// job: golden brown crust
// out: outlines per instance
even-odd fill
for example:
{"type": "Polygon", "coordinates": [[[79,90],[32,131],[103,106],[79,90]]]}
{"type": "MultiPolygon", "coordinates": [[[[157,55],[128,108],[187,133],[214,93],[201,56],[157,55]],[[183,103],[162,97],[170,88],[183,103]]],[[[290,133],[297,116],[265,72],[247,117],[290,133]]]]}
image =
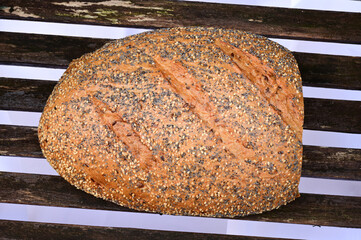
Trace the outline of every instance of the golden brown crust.
{"type": "Polygon", "coordinates": [[[156,64],[175,93],[176,93],[183,99],[190,110],[214,132],[216,137],[220,137],[217,140],[219,144],[223,145],[223,148],[228,150],[238,158],[252,158],[256,153],[249,147],[244,139],[247,136],[243,136],[236,138],[232,135],[233,129],[229,128],[221,116],[212,102],[209,101],[209,97],[202,88],[202,86],[192,75],[188,73],[187,69],[183,67],[181,63],[155,56],[154,60],[156,64]]]}
{"type": "Polygon", "coordinates": [[[292,88],[288,88],[286,84],[288,78],[280,77],[277,78],[275,73],[271,68],[264,64],[256,57],[251,54],[241,50],[221,40],[217,39],[215,43],[223,52],[231,57],[235,64],[240,69],[239,73],[243,73],[259,90],[259,94],[267,100],[272,108],[279,114],[282,120],[294,130],[299,141],[302,141],[302,126],[303,124],[302,105],[301,101],[293,101],[293,99],[301,99],[303,95],[292,88]]]}
{"type": "Polygon", "coordinates": [[[76,187],[94,195],[134,209],[171,214],[232,217],[258,213],[274,209],[291,201],[298,196],[298,185],[301,171],[303,108],[301,81],[296,62],[287,50],[263,37],[238,31],[213,28],[174,28],[145,33],[109,43],[95,52],[84,56],[72,62],[49,98],[39,125],[39,138],[44,155],[59,174],[76,187]]]}

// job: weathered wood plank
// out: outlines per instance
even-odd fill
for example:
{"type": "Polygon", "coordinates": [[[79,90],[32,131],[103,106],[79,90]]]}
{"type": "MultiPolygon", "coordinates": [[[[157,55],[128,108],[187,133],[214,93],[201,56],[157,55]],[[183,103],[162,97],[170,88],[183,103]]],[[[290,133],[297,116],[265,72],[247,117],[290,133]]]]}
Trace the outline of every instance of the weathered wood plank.
{"type": "Polygon", "coordinates": [[[13,33],[5,32],[0,35],[0,62],[6,64],[29,65],[58,68],[66,68],[72,60],[82,56],[83,54],[91,52],[99,48],[112,39],[102,39],[84,38],[61,36],[57,36],[34,34],[13,33]]]}
{"type": "Polygon", "coordinates": [[[56,81],[32,80],[23,79],[1,78],[0,76],[0,109],[5,110],[29,111],[38,112],[42,112],[47,100],[53,89],[57,83],[56,81]]]}
{"type": "Polygon", "coordinates": [[[350,89],[357,90],[361,90],[361,68],[358,66],[361,66],[361,57],[353,57],[339,56],[315,54],[294,52],[293,53],[298,63],[302,78],[303,85],[308,86],[332,88],[350,89]]]}
{"type": "Polygon", "coordinates": [[[7,156],[12,156],[35,157],[43,157],[37,135],[37,127],[26,127],[12,126],[0,125],[0,155],[7,156]]]}
{"type": "MultiPolygon", "coordinates": [[[[112,210],[138,212],[97,198],[77,189],[58,176],[54,176],[14,173],[2,172],[0,175],[0,185],[3,189],[0,193],[0,202],[54,206],[112,210]]],[[[289,204],[281,207],[277,210],[258,215],[243,217],[238,219],[250,220],[280,222],[345,227],[361,227],[361,223],[359,217],[361,214],[361,198],[356,197],[336,196],[308,194],[302,194],[300,198],[289,204]]]]}
{"type": "MultiPolygon", "coordinates": [[[[329,148],[310,146],[304,146],[302,176],[313,177],[318,177],[355,180],[361,180],[361,149],[329,148]]],[[[37,134],[37,128],[31,127],[10,126],[6,125],[0,125],[0,155],[9,156],[38,157],[43,157],[38,141],[37,134]]]]}
{"type": "Polygon", "coordinates": [[[224,4],[157,0],[148,1],[136,0],[116,2],[97,0],[89,2],[77,2],[65,0],[32,1],[20,0],[12,0],[3,2],[0,12],[0,17],[5,18],[77,23],[111,25],[133,27],[153,28],[187,26],[213,26],[239,29],[264,35],[280,37],[357,43],[361,42],[361,31],[357,30],[361,21],[361,15],[357,13],[335,12],[293,9],[224,4]]]}
{"type": "Polygon", "coordinates": [[[354,101],[334,100],[326,99],[304,98],[305,115],[304,124],[304,129],[321,130],[334,131],[354,133],[361,133],[361,101],[354,101]]]}
{"type": "Polygon", "coordinates": [[[341,179],[356,180],[361,180],[361,149],[332,148],[313,146],[304,146],[303,151],[302,176],[305,177],[337,178],[341,179]]]}
{"type": "MultiPolygon", "coordinates": [[[[317,99],[305,98],[305,119],[304,128],[309,129],[357,133],[361,133],[361,102],[355,101],[349,101],[322,99],[317,99]]],[[[31,111],[36,112],[42,112],[47,99],[56,83],[53,81],[42,81],[19,79],[0,78],[0,109],[5,110],[31,111]]]]}
{"type": "Polygon", "coordinates": [[[64,239],[73,240],[85,239],[90,240],[119,239],[136,240],[182,240],[186,239],[193,240],[236,240],[264,240],[268,239],[275,240],[281,238],[269,238],[245,236],[240,236],[216,234],[197,233],[168,231],[152,230],[128,228],[101,227],[78,225],[70,225],[50,223],[40,223],[32,222],[14,221],[0,220],[0,227],[7,230],[1,234],[0,237],[8,239],[33,239],[46,240],[50,239],[57,240],[55,239],[64,240],[64,239]]]}
{"type": "MultiPolygon", "coordinates": [[[[58,36],[52,36],[33,34],[11,33],[2,33],[0,36],[0,63],[9,64],[37,66],[59,68],[66,68],[71,60],[79,57],[86,53],[94,51],[111,39],[102,39],[82,38],[58,36]]],[[[298,62],[302,77],[304,86],[311,86],[328,87],[361,90],[361,67],[361,57],[356,57],[336,56],[293,52],[298,62]]]]}

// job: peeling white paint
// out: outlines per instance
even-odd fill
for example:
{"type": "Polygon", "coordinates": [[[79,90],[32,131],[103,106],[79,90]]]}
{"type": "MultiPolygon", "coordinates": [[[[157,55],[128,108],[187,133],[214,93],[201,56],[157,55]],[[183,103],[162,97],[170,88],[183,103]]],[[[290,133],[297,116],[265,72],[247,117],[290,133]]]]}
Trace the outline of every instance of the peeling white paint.
{"type": "MultiPolygon", "coordinates": [[[[336,155],[336,158],[340,159],[338,160],[344,159],[349,156],[349,153],[345,152],[336,152],[335,157],[336,155]]],[[[331,156],[326,157],[329,158],[331,158],[331,156]]]]}
{"type": "Polygon", "coordinates": [[[112,10],[97,9],[97,11],[93,12],[96,14],[100,16],[106,17],[106,16],[110,15],[114,14],[113,15],[118,13],[118,11],[112,10]]]}
{"type": "Polygon", "coordinates": [[[28,17],[37,18],[41,18],[41,17],[34,14],[27,13],[21,8],[17,6],[15,6],[11,12],[10,10],[12,9],[9,7],[3,8],[2,10],[7,13],[8,13],[22,17],[28,17]]]}
{"type": "Polygon", "coordinates": [[[83,2],[73,2],[69,1],[71,2],[57,2],[51,3],[55,5],[60,5],[68,7],[84,7],[94,5],[99,3],[83,2]]]}
{"type": "Polygon", "coordinates": [[[261,19],[248,19],[249,22],[257,22],[261,23],[264,21],[261,19]]]}
{"type": "Polygon", "coordinates": [[[156,19],[152,18],[146,17],[146,15],[138,15],[137,18],[128,20],[130,22],[136,22],[151,21],[156,21],[156,19]]]}
{"type": "Polygon", "coordinates": [[[118,20],[113,18],[105,18],[114,24],[117,24],[118,22],[118,20]]]}
{"type": "Polygon", "coordinates": [[[0,9],[6,13],[10,13],[10,9],[12,8],[9,7],[4,7],[0,9]]]}
{"type": "Polygon", "coordinates": [[[72,12],[76,14],[80,14],[78,15],[86,13],[87,15],[89,12],[89,11],[85,9],[72,9],[72,12]]]}
{"type": "Polygon", "coordinates": [[[91,14],[88,10],[84,9],[71,9],[71,11],[72,15],[82,17],[82,18],[95,19],[97,18],[97,16],[91,15],[91,14]]]}
{"type": "Polygon", "coordinates": [[[117,7],[123,7],[137,9],[146,9],[161,10],[165,10],[164,8],[158,7],[152,7],[138,6],[129,1],[109,0],[110,1],[96,2],[77,2],[73,1],[67,2],[55,2],[52,4],[59,5],[60,5],[68,7],[83,7],[96,5],[98,6],[117,7]]]}
{"type": "Polygon", "coordinates": [[[82,15],[82,17],[89,19],[95,19],[99,17],[96,16],[92,16],[94,15],[85,14],[87,15],[82,15]]]}

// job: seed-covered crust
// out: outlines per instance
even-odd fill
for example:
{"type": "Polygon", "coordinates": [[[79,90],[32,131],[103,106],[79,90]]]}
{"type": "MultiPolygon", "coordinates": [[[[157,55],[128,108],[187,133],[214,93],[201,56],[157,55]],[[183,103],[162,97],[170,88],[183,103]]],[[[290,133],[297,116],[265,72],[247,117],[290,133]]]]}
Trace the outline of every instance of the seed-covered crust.
{"type": "Polygon", "coordinates": [[[264,37],[239,31],[214,28],[193,28],[165,29],[144,33],[108,43],[100,49],[73,61],[58,83],[48,100],[39,124],[39,139],[45,157],[59,174],[76,187],[96,196],[133,209],[169,214],[230,217],[259,213],[277,208],[299,197],[298,186],[301,172],[302,148],[303,102],[300,74],[295,60],[289,51],[264,37]]]}

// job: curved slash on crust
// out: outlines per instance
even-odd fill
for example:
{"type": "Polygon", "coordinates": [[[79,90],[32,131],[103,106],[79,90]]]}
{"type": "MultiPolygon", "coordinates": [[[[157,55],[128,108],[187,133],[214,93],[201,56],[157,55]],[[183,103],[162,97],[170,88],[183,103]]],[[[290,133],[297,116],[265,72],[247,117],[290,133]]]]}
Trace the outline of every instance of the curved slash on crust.
{"type": "MultiPolygon", "coordinates": [[[[218,112],[216,106],[210,102],[209,98],[202,88],[200,83],[194,78],[180,62],[176,62],[156,55],[153,59],[156,64],[157,69],[161,72],[163,76],[168,82],[173,91],[182,97],[191,111],[197,115],[215,134],[221,141],[225,149],[230,151],[237,159],[245,159],[254,157],[255,153],[252,149],[246,148],[249,147],[246,140],[232,135],[233,130],[229,128],[218,112]]],[[[162,86],[165,88],[169,88],[169,86],[162,86]]]]}
{"type": "Polygon", "coordinates": [[[251,54],[241,50],[223,41],[217,39],[214,44],[218,47],[227,55],[232,59],[239,71],[239,73],[245,75],[259,90],[261,95],[267,100],[270,105],[286,124],[290,126],[295,133],[298,140],[302,142],[302,115],[298,106],[294,106],[292,99],[294,95],[286,93],[287,87],[285,84],[287,80],[279,80],[273,70],[265,64],[261,62],[261,60],[251,54]]]}
{"type": "Polygon", "coordinates": [[[94,97],[89,97],[95,107],[96,111],[100,117],[102,123],[107,126],[110,130],[114,132],[118,139],[122,141],[126,145],[133,156],[136,159],[140,162],[140,167],[146,170],[152,167],[153,163],[161,160],[155,157],[152,152],[148,146],[142,143],[140,135],[134,129],[131,124],[126,121],[122,118],[120,113],[112,111],[108,105],[94,97]]]}

